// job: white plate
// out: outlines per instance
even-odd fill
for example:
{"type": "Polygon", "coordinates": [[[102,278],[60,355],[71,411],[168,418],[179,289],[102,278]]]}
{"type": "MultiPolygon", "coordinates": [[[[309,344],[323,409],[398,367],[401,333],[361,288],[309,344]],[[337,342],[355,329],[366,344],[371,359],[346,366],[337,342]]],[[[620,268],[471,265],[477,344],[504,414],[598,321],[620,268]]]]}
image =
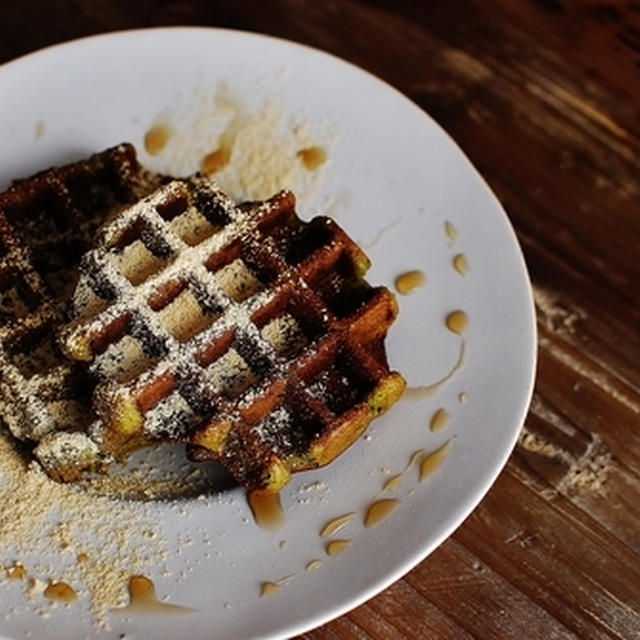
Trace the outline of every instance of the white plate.
{"type": "Polygon", "coordinates": [[[452,140],[420,109],[380,80],[325,53],[267,37],[223,30],[175,28],[118,33],[77,41],[30,55],[0,68],[0,185],[54,164],[80,158],[126,139],[137,145],[143,163],[170,171],[179,160],[176,149],[151,158],[143,151],[143,135],[153,123],[168,122],[174,130],[200,139],[183,140],[196,168],[203,152],[202,115],[212,108],[212,96],[230,95],[251,115],[274,98],[285,136],[295,123],[308,125],[306,135],[326,146],[329,162],[318,170],[317,191],[300,204],[307,217],[323,205],[366,248],[373,261],[369,281],[391,286],[398,273],[417,268],[427,275],[425,286],[399,299],[401,312],[387,342],[391,365],[404,373],[411,385],[423,385],[444,378],[458,359],[461,338],[443,325],[448,311],[463,309],[470,321],[464,336],[466,352],[462,366],[430,396],[417,401],[402,400],[338,460],[326,469],[297,475],[282,493],[287,522],[277,533],[255,527],[240,490],[230,491],[229,500],[187,500],[180,516],[166,503],[152,507],[171,553],[180,535],[194,541],[169,561],[173,576],[153,576],[162,595],[197,609],[189,616],[113,618],[111,632],[95,629],[79,612],[82,602],[52,611],[47,619],[32,613],[0,621],[0,629],[9,637],[19,637],[29,628],[35,637],[157,637],[224,638],[282,636],[301,633],[349,610],[398,579],[446,538],[476,506],[506,462],[524,418],[532,389],[535,361],[535,326],[530,285],[517,240],[499,203],[452,140]],[[401,499],[391,514],[375,527],[364,527],[363,514],[390,475],[402,472],[414,450],[432,451],[448,440],[450,444],[442,463],[426,481],[419,484],[415,467],[404,474],[401,486],[383,495],[401,499]],[[318,530],[330,519],[353,510],[357,515],[337,536],[350,539],[350,547],[339,556],[328,557],[318,530]],[[435,434],[429,430],[430,416],[441,406],[451,416],[446,426],[435,434]],[[273,596],[260,597],[260,582],[290,576],[273,596]],[[470,268],[465,277],[454,271],[451,260],[464,252],[470,268]],[[207,553],[199,540],[206,529],[216,553],[207,553]],[[323,560],[318,569],[305,571],[305,564],[314,557],[323,560]],[[459,231],[454,240],[444,233],[447,220],[459,231]]]}

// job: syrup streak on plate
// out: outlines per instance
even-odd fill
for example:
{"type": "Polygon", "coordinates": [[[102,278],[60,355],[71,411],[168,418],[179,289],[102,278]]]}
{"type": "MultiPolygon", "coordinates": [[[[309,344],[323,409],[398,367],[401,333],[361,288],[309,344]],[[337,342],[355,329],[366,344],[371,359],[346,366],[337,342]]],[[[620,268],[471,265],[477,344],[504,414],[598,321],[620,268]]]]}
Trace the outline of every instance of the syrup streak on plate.
{"type": "MultiPolygon", "coordinates": [[[[418,482],[422,483],[435,472],[442,463],[451,443],[450,439],[427,454],[423,448],[412,453],[403,471],[392,476],[385,481],[382,487],[382,492],[396,491],[401,485],[405,473],[419,462],[418,482]]],[[[370,528],[378,525],[389,516],[402,501],[397,498],[385,498],[376,498],[366,507],[363,518],[364,527],[370,528]]],[[[395,278],[395,286],[399,293],[406,294],[422,286],[426,280],[421,270],[412,270],[403,273],[395,278]]],[[[418,387],[413,389],[413,399],[422,399],[450,380],[461,366],[465,342],[462,338],[461,356],[452,370],[439,381],[418,387]]],[[[330,537],[343,528],[353,519],[355,512],[350,512],[337,516],[328,521],[319,531],[320,537],[330,537]]],[[[446,314],[445,325],[451,331],[462,336],[468,324],[468,315],[463,311],[458,309],[446,314]]],[[[433,413],[429,422],[429,430],[434,433],[443,430],[448,425],[450,416],[445,408],[440,407],[433,413]]],[[[326,543],[325,548],[327,555],[334,556],[345,552],[351,545],[351,539],[333,539],[326,543]]],[[[260,596],[273,595],[278,591],[283,581],[263,581],[260,588],[260,596]]],[[[445,231],[452,240],[457,239],[458,233],[451,223],[445,223],[445,231]]],[[[454,269],[463,276],[466,271],[466,259],[464,262],[465,268],[463,273],[455,259],[451,263],[454,269]]],[[[261,512],[252,503],[252,509],[258,523],[263,520],[257,515],[261,512]]],[[[306,567],[312,566],[316,561],[312,559],[306,562],[306,567]]],[[[286,579],[290,581],[299,574],[293,574],[286,579]]],[[[457,257],[465,255],[460,253],[457,257]]]]}

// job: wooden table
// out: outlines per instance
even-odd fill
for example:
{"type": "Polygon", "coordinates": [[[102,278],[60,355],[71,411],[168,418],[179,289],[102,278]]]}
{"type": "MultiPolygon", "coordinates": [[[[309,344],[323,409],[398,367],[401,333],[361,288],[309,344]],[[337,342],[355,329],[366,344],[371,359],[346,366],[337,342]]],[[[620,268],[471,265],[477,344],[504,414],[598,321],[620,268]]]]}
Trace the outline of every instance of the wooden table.
{"type": "Polygon", "coordinates": [[[492,490],[468,519],[437,551],[397,583],[358,609],[304,636],[311,640],[342,638],[640,638],[640,213],[640,3],[628,0],[463,0],[317,2],[298,0],[199,2],[138,0],[104,3],[75,0],[29,1],[5,5],[0,23],[0,62],[55,42],[109,30],[167,24],[213,25],[263,32],[317,46],[372,71],[417,102],[453,136],[502,200],[522,245],[534,285],[539,334],[539,370],[534,400],[517,448],[492,490]]]}

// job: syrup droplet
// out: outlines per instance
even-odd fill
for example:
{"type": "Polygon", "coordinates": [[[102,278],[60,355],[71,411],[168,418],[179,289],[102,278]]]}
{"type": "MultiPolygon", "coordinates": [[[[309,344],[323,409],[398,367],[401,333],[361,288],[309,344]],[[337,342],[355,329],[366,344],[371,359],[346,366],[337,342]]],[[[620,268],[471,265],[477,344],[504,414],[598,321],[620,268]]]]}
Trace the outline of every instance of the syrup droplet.
{"type": "Polygon", "coordinates": [[[86,562],[89,558],[88,554],[84,552],[81,552],[77,554],[76,559],[77,563],[80,564],[86,562]]]}
{"type": "Polygon", "coordinates": [[[147,152],[151,155],[157,155],[163,150],[168,142],[172,132],[169,126],[164,124],[155,125],[150,128],[145,135],[144,140],[144,145],[147,152]]]}
{"type": "Polygon", "coordinates": [[[461,275],[465,275],[468,271],[468,263],[465,254],[456,254],[452,260],[453,268],[461,275]]]}
{"type": "Polygon", "coordinates": [[[350,544],[350,540],[344,539],[338,539],[329,542],[326,546],[326,553],[331,556],[335,556],[343,552],[350,544]]]}
{"type": "Polygon", "coordinates": [[[266,581],[261,584],[260,596],[263,597],[274,594],[278,591],[280,587],[276,582],[266,581]]]}
{"type": "Polygon", "coordinates": [[[307,148],[302,149],[297,152],[297,155],[307,170],[313,171],[326,162],[327,156],[326,150],[322,147],[318,146],[312,146],[307,148]]]}
{"type": "Polygon", "coordinates": [[[306,563],[305,570],[311,570],[319,568],[322,564],[322,561],[318,559],[312,559],[307,564],[306,563]]]}
{"type": "Polygon", "coordinates": [[[449,221],[445,221],[445,222],[444,226],[446,235],[452,240],[454,240],[457,238],[458,234],[456,227],[449,221]]]}
{"type": "Polygon", "coordinates": [[[284,516],[278,493],[257,490],[248,492],[247,499],[257,525],[265,529],[270,530],[279,528],[284,523],[284,516]]]}
{"type": "Polygon", "coordinates": [[[365,527],[371,527],[375,526],[385,519],[388,515],[400,502],[398,499],[382,499],[372,503],[368,508],[364,520],[365,527]]]}
{"type": "Polygon", "coordinates": [[[20,580],[25,578],[27,574],[26,568],[20,563],[16,562],[10,567],[6,568],[6,575],[8,579],[13,580],[20,580]]]}
{"type": "Polygon", "coordinates": [[[430,429],[433,433],[439,431],[444,428],[447,424],[449,419],[449,415],[445,408],[440,408],[432,415],[430,422],[430,429]]]}
{"type": "Polygon", "coordinates": [[[397,489],[400,485],[402,480],[403,474],[397,474],[387,479],[383,486],[382,491],[391,491],[397,489]]]}
{"type": "Polygon", "coordinates": [[[43,590],[43,595],[48,599],[66,602],[71,602],[77,599],[76,593],[72,587],[64,582],[61,581],[57,582],[52,582],[43,590]]]}
{"type": "Polygon", "coordinates": [[[354,512],[350,512],[335,518],[326,523],[324,527],[321,530],[319,534],[322,537],[328,537],[336,532],[344,526],[354,517],[355,513],[354,512]]]}
{"type": "Polygon", "coordinates": [[[464,311],[460,310],[456,310],[447,314],[445,322],[448,329],[453,332],[458,334],[462,334],[468,326],[468,316],[464,311]]]}
{"type": "Polygon", "coordinates": [[[419,287],[423,285],[426,279],[425,274],[419,270],[411,270],[403,273],[396,277],[395,282],[395,287],[398,292],[404,295],[409,293],[419,287]]]}
{"type": "Polygon", "coordinates": [[[448,450],[450,441],[447,441],[445,444],[425,456],[425,457],[421,462],[419,472],[419,481],[422,482],[434,472],[438,468],[445,456],[448,450]]]}
{"type": "Polygon", "coordinates": [[[412,467],[424,454],[424,449],[421,449],[414,451],[411,455],[407,464],[405,471],[412,467]]]}
{"type": "Polygon", "coordinates": [[[262,582],[261,587],[261,596],[270,595],[278,591],[281,586],[285,585],[295,578],[297,574],[292,574],[274,581],[266,581],[262,582]]]}
{"type": "Polygon", "coordinates": [[[225,129],[220,135],[218,139],[217,148],[209,153],[202,159],[201,166],[202,171],[209,174],[213,174],[222,169],[230,163],[233,149],[242,121],[242,114],[240,106],[225,98],[217,100],[218,106],[225,110],[233,114],[225,129]]]}
{"type": "Polygon", "coordinates": [[[231,157],[231,147],[224,145],[204,157],[201,164],[201,168],[203,172],[210,174],[216,173],[218,171],[228,165],[231,157]]]}
{"type": "Polygon", "coordinates": [[[196,611],[188,607],[166,603],[157,599],[153,582],[149,578],[139,575],[130,577],[128,585],[129,597],[129,604],[124,607],[114,609],[113,611],[124,614],[161,614],[166,615],[190,613],[196,611]]]}

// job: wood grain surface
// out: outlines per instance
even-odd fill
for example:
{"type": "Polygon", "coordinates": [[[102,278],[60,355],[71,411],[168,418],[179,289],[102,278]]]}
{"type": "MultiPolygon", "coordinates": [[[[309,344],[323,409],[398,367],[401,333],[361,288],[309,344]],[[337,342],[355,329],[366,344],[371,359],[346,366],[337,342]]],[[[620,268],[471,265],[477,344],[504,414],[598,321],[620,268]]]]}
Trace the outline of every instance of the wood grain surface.
{"type": "Polygon", "coordinates": [[[516,450],[492,490],[453,536],[404,578],[359,608],[303,636],[308,640],[407,638],[640,638],[640,2],[624,0],[508,0],[348,1],[276,0],[223,2],[55,0],[45,3],[30,1],[4,5],[0,28],[0,62],[56,42],[100,32],[133,27],[176,24],[221,26],[263,32],[319,47],[368,69],[399,89],[435,118],[456,140],[495,191],[507,210],[524,251],[534,287],[539,329],[539,366],[535,396],[516,450]]]}

